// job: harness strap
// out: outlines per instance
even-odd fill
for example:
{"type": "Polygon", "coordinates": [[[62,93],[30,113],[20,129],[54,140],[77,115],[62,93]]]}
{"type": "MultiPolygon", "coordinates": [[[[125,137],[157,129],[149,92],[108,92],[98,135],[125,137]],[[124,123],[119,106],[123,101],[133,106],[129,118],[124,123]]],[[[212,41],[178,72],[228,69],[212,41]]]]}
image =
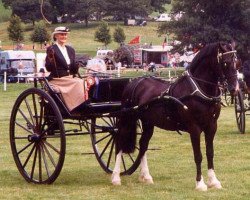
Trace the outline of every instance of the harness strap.
{"type": "MultiPolygon", "coordinates": [[[[187,70],[185,74],[194,89],[194,91],[189,95],[192,96],[198,96],[205,100],[210,101],[220,102],[221,101],[221,97],[222,93],[220,89],[219,90],[219,95],[214,97],[211,97],[205,94],[198,85],[194,79],[187,70]]],[[[182,98],[184,98],[183,96],[182,98]]]]}

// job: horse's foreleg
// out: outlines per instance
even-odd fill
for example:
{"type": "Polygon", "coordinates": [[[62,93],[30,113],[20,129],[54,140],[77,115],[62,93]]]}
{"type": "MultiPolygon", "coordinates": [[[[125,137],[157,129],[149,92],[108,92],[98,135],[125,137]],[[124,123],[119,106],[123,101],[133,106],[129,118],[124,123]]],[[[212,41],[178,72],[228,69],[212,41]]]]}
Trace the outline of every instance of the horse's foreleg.
{"type": "Polygon", "coordinates": [[[146,153],[145,153],[142,158],[141,161],[140,165],[141,169],[139,179],[139,181],[145,183],[149,184],[153,184],[153,179],[149,172],[149,170],[147,162],[147,158],[146,153]]]}
{"type": "Polygon", "coordinates": [[[115,168],[114,166],[113,172],[111,177],[111,181],[113,185],[121,185],[120,170],[120,166],[122,159],[122,151],[119,151],[119,152],[116,157],[115,168]]]}
{"type": "Polygon", "coordinates": [[[200,132],[196,131],[197,132],[190,132],[190,135],[193,149],[195,164],[196,162],[196,168],[197,172],[196,179],[196,187],[195,189],[199,191],[207,191],[207,186],[204,181],[202,175],[201,170],[202,154],[200,148],[200,132]]]}
{"type": "Polygon", "coordinates": [[[214,171],[214,165],[213,161],[214,155],[214,150],[213,143],[214,137],[217,129],[217,125],[215,122],[214,126],[212,126],[210,125],[208,129],[204,131],[205,133],[206,148],[206,152],[208,167],[208,181],[207,183],[208,187],[212,188],[212,187],[217,189],[221,189],[222,187],[220,182],[217,178],[214,171]]]}

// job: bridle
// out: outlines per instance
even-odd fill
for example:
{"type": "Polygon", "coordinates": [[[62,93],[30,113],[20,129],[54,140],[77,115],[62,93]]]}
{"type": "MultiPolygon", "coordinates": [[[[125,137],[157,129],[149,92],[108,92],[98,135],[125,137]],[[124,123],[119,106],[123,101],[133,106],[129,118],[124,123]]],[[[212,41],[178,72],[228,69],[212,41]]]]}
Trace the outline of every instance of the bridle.
{"type": "MultiPolygon", "coordinates": [[[[221,100],[222,91],[220,88],[220,87],[219,83],[214,84],[216,83],[211,82],[201,79],[194,77],[189,70],[185,71],[183,75],[187,77],[188,77],[188,81],[189,81],[193,90],[193,92],[187,96],[198,96],[207,101],[220,102],[221,100]],[[197,81],[202,82],[206,84],[217,86],[219,91],[219,95],[215,96],[208,96],[199,86],[197,82],[197,81]]],[[[224,55],[233,54],[236,58],[236,50],[226,52],[222,53],[219,52],[219,50],[217,56],[218,64],[221,63],[225,65],[226,67],[226,63],[224,59],[223,61],[223,57],[224,55]]],[[[237,73],[229,77],[226,78],[229,79],[235,76],[237,76],[237,73]]],[[[220,70],[221,72],[220,73],[222,77],[223,73],[222,70],[220,70]]],[[[181,97],[183,98],[187,97],[186,95],[185,97],[181,97]]]]}

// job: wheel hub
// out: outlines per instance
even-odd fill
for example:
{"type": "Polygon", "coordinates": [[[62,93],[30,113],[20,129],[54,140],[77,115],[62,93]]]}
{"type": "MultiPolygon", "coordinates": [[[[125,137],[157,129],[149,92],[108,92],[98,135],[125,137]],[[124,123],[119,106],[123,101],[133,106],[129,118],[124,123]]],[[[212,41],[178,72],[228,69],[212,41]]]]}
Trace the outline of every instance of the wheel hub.
{"type": "Polygon", "coordinates": [[[28,141],[31,142],[39,142],[40,140],[40,136],[36,134],[33,134],[28,136],[28,141]]]}

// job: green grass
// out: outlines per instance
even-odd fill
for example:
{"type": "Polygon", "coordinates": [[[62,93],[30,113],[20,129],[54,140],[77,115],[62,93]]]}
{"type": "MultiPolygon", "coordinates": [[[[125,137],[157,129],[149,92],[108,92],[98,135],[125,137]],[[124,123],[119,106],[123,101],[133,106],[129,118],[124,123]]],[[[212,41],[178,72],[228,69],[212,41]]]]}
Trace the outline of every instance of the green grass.
{"type": "MultiPolygon", "coordinates": [[[[71,30],[69,37],[69,43],[75,48],[77,53],[86,53],[94,57],[98,48],[102,48],[103,44],[98,42],[94,40],[94,35],[100,22],[91,22],[87,28],[84,24],[66,24],[48,25],[48,29],[51,33],[56,26],[61,26],[59,25],[68,26],[71,30]]],[[[125,43],[128,43],[130,40],[139,35],[141,36],[141,44],[147,43],[151,43],[151,41],[153,45],[161,45],[164,39],[164,36],[159,37],[156,31],[158,26],[158,22],[148,22],[148,25],[144,27],[136,26],[125,26],[120,22],[109,22],[110,32],[112,36],[115,28],[116,28],[117,24],[121,25],[124,30],[126,37],[125,43]]],[[[2,22],[0,25],[0,40],[2,41],[2,45],[12,45],[12,41],[9,40],[8,35],[7,29],[8,25],[8,22],[2,22]]],[[[32,45],[30,38],[33,29],[31,24],[24,24],[24,39],[23,43],[26,45],[32,45]]],[[[119,45],[113,41],[108,45],[108,49],[115,49],[119,47],[119,45]]]]}
{"type": "MultiPolygon", "coordinates": [[[[247,119],[247,130],[245,135],[240,135],[237,131],[233,107],[229,107],[223,108],[218,123],[218,131],[215,140],[215,167],[217,175],[223,186],[222,190],[209,189],[207,192],[198,192],[194,190],[195,184],[195,167],[191,145],[188,133],[181,136],[174,132],[170,132],[157,129],[150,143],[150,147],[160,148],[160,150],[148,152],[149,164],[150,170],[155,182],[155,185],[145,185],[138,182],[138,170],[131,176],[122,177],[122,186],[118,187],[110,185],[110,176],[103,172],[93,155],[83,155],[83,153],[92,151],[92,149],[89,136],[76,136],[67,138],[67,151],[65,161],[62,172],[54,184],[50,185],[36,185],[27,183],[20,175],[14,163],[10,148],[9,139],[9,119],[11,110],[17,96],[24,90],[32,86],[32,84],[8,84],[7,91],[3,91],[3,85],[0,84],[0,164],[0,199],[94,199],[116,199],[126,200],[133,199],[143,200],[160,199],[164,200],[169,199],[177,200],[182,199],[209,199],[213,200],[218,199],[222,200],[235,199],[249,199],[250,191],[250,136],[249,119],[247,119]]],[[[204,148],[204,138],[202,135],[202,148],[204,160],[202,167],[205,180],[207,180],[206,169],[206,162],[204,148]]]]}

